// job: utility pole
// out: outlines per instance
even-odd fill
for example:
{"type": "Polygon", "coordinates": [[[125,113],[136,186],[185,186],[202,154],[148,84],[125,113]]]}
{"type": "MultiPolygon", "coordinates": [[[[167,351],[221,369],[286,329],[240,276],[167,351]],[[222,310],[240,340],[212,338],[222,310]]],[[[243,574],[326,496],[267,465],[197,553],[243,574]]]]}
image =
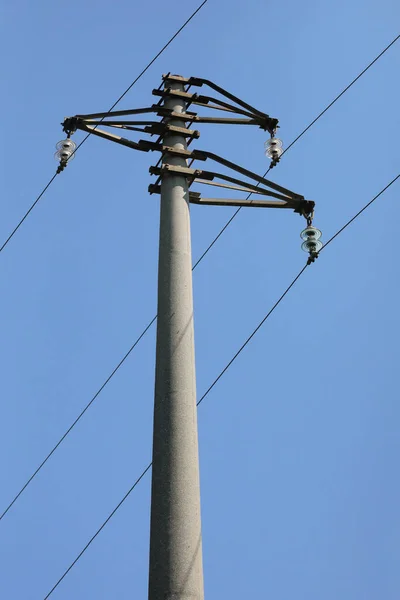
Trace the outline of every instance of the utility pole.
{"type": "Polygon", "coordinates": [[[307,227],[301,234],[304,241],[302,247],[309,255],[309,262],[314,262],[322,245],[319,239],[321,232],[312,226],[314,202],[211,152],[187,148],[190,142],[199,137],[199,132],[187,127],[195,123],[257,126],[271,135],[266,144],[266,154],[272,159],[271,168],[277,164],[282,153],[282,142],[274,136],[279,121],[241,100],[209,80],[168,74],[164,76],[162,85],[152,93],[160,98],[159,103],[143,108],[76,116],[64,119],[63,127],[68,138],[58,143],[59,172],[63,170],[74,154],[75,145],[69,137],[78,129],[139,151],[161,153],[161,160],[149,170],[158,180],[148,188],[151,194],[161,194],[158,290],[157,338],[154,412],[150,548],[149,600],[204,600],[202,554],[194,344],[190,218],[189,203],[222,206],[290,209],[307,219],[307,227]],[[208,185],[247,194],[247,199],[204,198],[200,192],[190,190],[193,184],[208,185]],[[158,136],[157,141],[141,140],[136,142],[100,129],[99,124],[121,130],[137,131],[158,136]],[[208,161],[223,165],[223,173],[191,167],[193,161],[208,161]],[[192,104],[217,112],[220,116],[200,116],[188,109],[192,104]],[[189,92],[190,87],[209,87],[219,98],[189,92]],[[126,116],[145,115],[145,121],[126,120],[126,116]],[[162,121],[147,120],[155,113],[162,121]],[[257,195],[255,200],[248,201],[249,194],[257,195]],[[238,179],[237,173],[253,182],[238,179]]]}
{"type": "MultiPolygon", "coordinates": [[[[165,174],[161,181],[160,239],[159,246],[158,297],[156,364],[153,443],[150,545],[149,600],[204,600],[203,579],[197,420],[193,314],[192,273],[189,195],[187,175],[165,174]]],[[[178,150],[188,150],[184,134],[168,133],[164,137],[163,144],[178,150]]],[[[185,100],[166,96],[163,105],[175,113],[185,113],[186,105],[185,100]]],[[[163,165],[167,164],[180,167],[188,167],[184,157],[167,154],[163,155],[163,165]]],[[[183,83],[166,81],[165,85],[177,91],[184,91],[183,83]]],[[[182,127],[182,121],[170,119],[168,125],[182,127]]]]}

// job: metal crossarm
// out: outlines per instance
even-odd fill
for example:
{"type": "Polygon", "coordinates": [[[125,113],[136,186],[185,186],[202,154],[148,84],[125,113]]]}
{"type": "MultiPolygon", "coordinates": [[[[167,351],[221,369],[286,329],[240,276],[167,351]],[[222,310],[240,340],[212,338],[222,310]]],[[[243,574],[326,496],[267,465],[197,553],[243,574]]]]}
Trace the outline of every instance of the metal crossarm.
{"type": "Polygon", "coordinates": [[[168,74],[163,76],[163,81],[179,81],[187,84],[190,86],[196,86],[201,87],[205,85],[209,87],[218,93],[224,96],[236,104],[237,104],[248,111],[252,114],[256,114],[265,119],[271,119],[271,121],[276,121],[276,125],[278,123],[278,119],[272,119],[265,113],[257,109],[245,102],[211,81],[210,80],[196,77],[191,77],[187,79],[182,77],[168,74]]]}
{"type": "MultiPolygon", "coordinates": [[[[162,176],[174,173],[186,174],[189,187],[194,183],[214,185],[218,187],[276,198],[277,201],[257,201],[249,202],[241,200],[231,199],[202,198],[193,191],[190,201],[199,204],[206,204],[232,206],[250,206],[285,208],[291,208],[307,217],[313,212],[314,202],[305,200],[303,196],[279,185],[214,153],[206,151],[174,148],[159,142],[152,142],[148,140],[142,140],[135,142],[98,128],[99,123],[106,126],[158,135],[162,138],[168,133],[175,133],[191,139],[200,137],[198,131],[170,124],[166,121],[152,121],[148,120],[136,121],[96,121],[105,113],[96,113],[89,115],[81,115],[64,120],[64,129],[69,130],[79,129],[131,148],[142,151],[156,151],[162,153],[164,165],[149,168],[151,173],[158,176],[156,183],[149,186],[150,193],[157,193],[159,189],[159,183],[162,176]],[[169,165],[167,161],[168,155],[175,156],[180,156],[186,159],[203,161],[211,160],[252,180],[257,183],[250,183],[216,171],[169,165]],[[227,182],[235,185],[228,185],[218,180],[227,182]]],[[[197,122],[202,119],[194,113],[178,113],[154,104],[152,107],[127,111],[117,111],[119,117],[129,114],[150,113],[156,113],[163,117],[171,118],[183,121],[197,122]]],[[[242,119],[228,119],[227,121],[235,122],[242,119]]],[[[113,117],[116,113],[109,113],[108,118],[113,117]]],[[[178,95],[187,94],[180,91],[178,95]]]]}
{"type": "Polygon", "coordinates": [[[191,183],[195,182],[202,183],[202,180],[212,180],[216,178],[246,187],[249,192],[256,191],[262,195],[269,196],[282,200],[304,201],[304,197],[290,194],[280,194],[267,189],[258,187],[252,184],[248,184],[240,180],[227,175],[211,171],[199,169],[194,169],[187,167],[176,166],[167,164],[164,164],[162,167],[150,167],[150,173],[154,175],[173,174],[171,173],[186,175],[191,183]]]}

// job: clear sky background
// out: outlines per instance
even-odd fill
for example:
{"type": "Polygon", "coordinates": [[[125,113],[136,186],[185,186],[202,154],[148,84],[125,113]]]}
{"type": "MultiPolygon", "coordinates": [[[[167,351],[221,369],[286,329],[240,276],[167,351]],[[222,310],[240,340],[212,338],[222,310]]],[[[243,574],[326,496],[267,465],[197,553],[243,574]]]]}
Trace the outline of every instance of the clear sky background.
{"type": "MultiPolygon", "coordinates": [[[[400,182],[396,183],[320,255],[201,405],[199,415],[205,585],[207,599],[272,598],[276,600],[396,600],[400,597],[399,370],[399,301],[398,236],[400,182]]],[[[0,512],[5,508],[156,313],[156,297],[159,197],[147,195],[148,168],[158,158],[91,137],[48,191],[0,256],[1,337],[0,512]]],[[[56,170],[55,143],[64,137],[59,124],[65,116],[107,110],[196,7],[199,0],[184,3],[79,1],[61,2],[15,0],[2,6],[1,183],[0,241],[4,240],[56,170]]],[[[285,147],[399,32],[400,7],[396,0],[319,2],[314,0],[280,2],[211,0],[122,101],[118,109],[150,105],[163,72],[209,78],[279,120],[285,147]]],[[[42,600],[150,461],[155,347],[154,325],[97,400],[0,524],[0,597],[9,600],[42,600]]],[[[317,202],[315,223],[326,239],[400,172],[398,152],[400,40],[352,87],[284,157],[270,178],[317,202]]],[[[197,384],[200,397],[306,262],[299,235],[305,221],[293,212],[243,209],[194,273],[197,384]]],[[[56,600],[137,600],[147,598],[150,480],[148,473],[53,594],[56,600]]],[[[262,148],[267,135],[258,129],[204,125],[195,147],[216,152],[262,175],[269,165],[262,148]]],[[[192,211],[193,260],[197,259],[232,214],[233,208],[194,207],[192,211]]]]}

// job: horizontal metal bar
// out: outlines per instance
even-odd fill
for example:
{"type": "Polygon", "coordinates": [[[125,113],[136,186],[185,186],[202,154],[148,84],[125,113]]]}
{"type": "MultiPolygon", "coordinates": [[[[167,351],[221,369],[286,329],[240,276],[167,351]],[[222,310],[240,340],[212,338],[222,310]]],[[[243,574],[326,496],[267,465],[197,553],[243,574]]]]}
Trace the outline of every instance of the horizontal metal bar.
{"type": "Polygon", "coordinates": [[[149,171],[151,174],[158,175],[165,173],[173,173],[193,178],[200,176],[203,172],[202,170],[194,169],[186,167],[175,165],[164,164],[163,166],[159,167],[150,167],[149,171]]]}
{"type": "Polygon", "coordinates": [[[121,129],[129,131],[134,131],[138,132],[147,133],[147,126],[145,127],[123,126],[125,125],[115,125],[114,128],[119,129],[121,129]]]}
{"type": "MultiPolygon", "coordinates": [[[[112,127],[118,129],[122,129],[128,131],[132,131],[144,133],[147,133],[147,127],[141,126],[143,127],[138,127],[118,124],[118,123],[114,124],[114,123],[111,124],[104,121],[87,121],[83,123],[85,123],[89,126],[95,126],[100,125],[100,124],[108,127],[112,127]]],[[[153,122],[146,122],[149,123],[153,123],[153,122]]],[[[159,122],[155,122],[154,123],[158,123],[159,122]]]]}
{"type": "Polygon", "coordinates": [[[283,208],[296,210],[297,206],[297,203],[293,201],[279,201],[255,200],[251,201],[247,200],[233,199],[207,198],[192,197],[192,192],[189,192],[189,201],[194,204],[202,205],[219,206],[245,207],[266,208],[283,208]]]}
{"type": "MultiPolygon", "coordinates": [[[[270,208],[281,208],[292,209],[301,214],[300,206],[294,201],[279,201],[253,200],[253,201],[237,199],[203,198],[202,198],[200,193],[191,191],[189,191],[189,202],[193,204],[201,205],[243,207],[270,208]]],[[[156,193],[157,194],[161,194],[161,186],[157,184],[152,184],[147,187],[150,194],[156,193]]]]}
{"type": "MultiPolygon", "coordinates": [[[[249,115],[250,114],[245,111],[239,111],[235,109],[223,107],[224,106],[219,106],[208,103],[204,103],[202,102],[196,101],[194,105],[205,108],[209,108],[213,110],[217,110],[234,114],[241,114],[245,116],[249,116],[249,115]]],[[[252,118],[254,116],[252,115],[251,115],[252,118]]]]}
{"type": "Polygon", "coordinates": [[[252,184],[247,184],[237,179],[223,174],[217,173],[210,171],[202,171],[195,179],[201,179],[203,178],[211,180],[217,178],[239,185],[243,185],[247,187],[249,191],[258,193],[259,195],[262,191],[262,195],[276,198],[285,201],[292,200],[298,201],[298,198],[291,198],[285,195],[279,194],[266,189],[258,187],[252,184]]]}
{"type": "Polygon", "coordinates": [[[196,130],[188,129],[188,128],[171,125],[167,122],[153,121],[133,121],[132,124],[141,125],[146,127],[140,128],[125,124],[128,122],[96,121],[94,120],[84,121],[83,122],[91,126],[101,124],[108,127],[125,128],[123,129],[155,134],[165,134],[165,132],[171,132],[180,134],[197,139],[200,137],[200,133],[196,130]]]}
{"type": "Polygon", "coordinates": [[[157,112],[157,106],[153,105],[152,107],[148,107],[142,108],[125,110],[110,112],[105,112],[95,113],[84,115],[76,115],[76,118],[84,120],[96,119],[110,117],[125,116],[139,114],[151,113],[157,112]]]}
{"type": "Polygon", "coordinates": [[[168,123],[160,123],[161,127],[160,129],[162,129],[165,131],[182,134],[182,135],[196,139],[200,138],[200,132],[197,130],[193,130],[182,127],[175,126],[171,125],[168,123]]]}
{"type": "Polygon", "coordinates": [[[263,190],[259,188],[251,189],[249,187],[239,186],[234,186],[217,182],[199,179],[197,177],[195,181],[197,183],[228,189],[254,194],[265,195],[263,190]]]}
{"type": "Polygon", "coordinates": [[[188,137],[196,139],[200,138],[200,132],[196,130],[193,130],[182,127],[175,126],[168,123],[161,122],[157,122],[152,125],[145,128],[144,131],[148,133],[162,135],[166,133],[176,133],[188,137]]]}
{"type": "Polygon", "coordinates": [[[85,122],[90,125],[100,124],[104,126],[115,127],[127,126],[142,125],[149,125],[159,123],[159,121],[150,120],[132,121],[109,121],[103,120],[98,121],[94,119],[85,120],[85,122]]]}
{"type": "Polygon", "coordinates": [[[230,118],[208,117],[197,116],[192,120],[199,123],[222,124],[226,124],[249,125],[260,125],[255,119],[251,118],[245,118],[247,119],[239,118],[230,118]]]}
{"type": "MultiPolygon", "coordinates": [[[[151,113],[155,113],[161,116],[170,116],[173,111],[167,107],[161,106],[158,104],[153,104],[152,106],[148,107],[141,108],[107,112],[103,113],[96,113],[84,115],[76,115],[76,119],[77,118],[85,120],[109,118],[127,116],[141,114],[151,113]]],[[[197,113],[192,113],[191,111],[187,111],[187,114],[195,115],[197,113]]]]}
{"type": "Polygon", "coordinates": [[[171,90],[169,87],[164,89],[153,89],[152,92],[153,95],[161,97],[170,96],[181,98],[187,100],[191,102],[198,97],[197,93],[193,94],[179,90],[171,90]]]}
{"type": "MultiPolygon", "coordinates": [[[[187,113],[178,113],[172,112],[166,116],[172,119],[178,119],[185,122],[189,122],[219,124],[227,124],[250,125],[258,125],[256,120],[248,118],[229,118],[209,117],[205,117],[187,113]]],[[[152,121],[110,121],[106,120],[98,121],[94,119],[89,119],[84,121],[93,124],[98,123],[105,126],[116,127],[120,127],[124,126],[127,128],[134,125],[142,125],[155,123],[152,121]]]]}

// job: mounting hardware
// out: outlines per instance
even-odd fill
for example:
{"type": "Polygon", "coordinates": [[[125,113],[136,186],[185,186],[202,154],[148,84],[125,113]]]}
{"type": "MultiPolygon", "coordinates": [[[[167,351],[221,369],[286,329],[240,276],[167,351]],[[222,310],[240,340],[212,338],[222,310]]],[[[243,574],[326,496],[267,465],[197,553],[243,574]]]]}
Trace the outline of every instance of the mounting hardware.
{"type": "MultiPolygon", "coordinates": [[[[64,118],[63,127],[68,139],[58,143],[56,157],[60,162],[57,172],[61,172],[74,156],[76,146],[69,138],[78,129],[85,132],[142,152],[156,151],[162,155],[155,166],[150,168],[150,173],[157,176],[156,182],[149,187],[150,193],[160,193],[161,180],[171,174],[186,176],[189,187],[199,184],[267,197],[255,200],[231,198],[203,198],[198,192],[190,191],[189,201],[194,203],[221,206],[247,206],[273,208],[289,208],[306,219],[307,231],[311,231],[315,203],[292,191],[287,189],[211,152],[171,147],[170,136],[185,136],[188,145],[201,134],[191,127],[198,123],[257,126],[269,133],[271,137],[265,144],[265,153],[271,160],[270,169],[276,165],[283,153],[282,141],[275,136],[278,126],[278,120],[246,103],[209,80],[194,77],[186,78],[168,73],[163,76],[163,83],[152,93],[161,98],[158,103],[142,108],[94,113],[64,118]],[[191,168],[193,161],[215,161],[227,169],[248,178],[249,182],[227,173],[210,170],[191,168]],[[118,135],[121,130],[132,131],[158,136],[156,141],[144,140],[134,141],[118,135]],[[185,106],[184,112],[175,112],[162,104],[167,96],[182,99],[185,106]],[[209,88],[224,98],[188,93],[191,86],[209,88]],[[204,116],[188,110],[189,104],[219,112],[222,116],[204,116]],[[178,156],[189,161],[187,166],[170,165],[170,156],[178,156]],[[99,126],[117,129],[117,134],[106,131],[99,126]],[[174,89],[173,82],[180,82],[182,89],[174,89]],[[153,120],[154,116],[161,117],[161,121],[153,120]],[[135,115],[145,115],[137,120],[135,115]]],[[[302,249],[316,256],[322,244],[318,240],[320,236],[306,235],[302,249]]]]}
{"type": "Polygon", "coordinates": [[[68,139],[77,129],[77,118],[75,117],[67,117],[62,124],[63,126],[63,130],[67,135],[68,139]]]}

